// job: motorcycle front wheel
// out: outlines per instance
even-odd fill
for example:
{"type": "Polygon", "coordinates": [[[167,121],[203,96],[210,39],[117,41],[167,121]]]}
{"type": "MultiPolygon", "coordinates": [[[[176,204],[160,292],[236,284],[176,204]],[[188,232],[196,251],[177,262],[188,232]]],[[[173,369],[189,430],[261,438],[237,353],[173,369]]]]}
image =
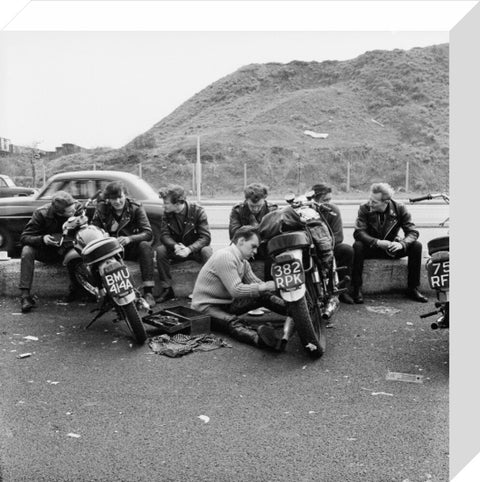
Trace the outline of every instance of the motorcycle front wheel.
{"type": "Polygon", "coordinates": [[[146,331],[141,319],[135,306],[134,301],[125,305],[117,307],[123,313],[123,317],[131,332],[136,342],[140,345],[144,343],[147,338],[146,331]]]}
{"type": "Polygon", "coordinates": [[[310,357],[316,359],[320,358],[326,350],[326,322],[322,319],[320,309],[316,300],[314,287],[307,281],[305,296],[301,299],[295,302],[290,303],[290,314],[294,320],[295,326],[302,344],[305,350],[310,357]]]}

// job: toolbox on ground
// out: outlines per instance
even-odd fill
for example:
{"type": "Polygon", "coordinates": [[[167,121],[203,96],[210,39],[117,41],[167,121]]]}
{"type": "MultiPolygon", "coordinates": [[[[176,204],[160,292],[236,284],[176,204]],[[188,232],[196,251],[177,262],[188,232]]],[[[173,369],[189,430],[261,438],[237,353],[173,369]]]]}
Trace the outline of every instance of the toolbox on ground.
{"type": "Polygon", "coordinates": [[[192,335],[206,334],[210,333],[210,316],[206,315],[184,306],[175,306],[173,307],[164,309],[146,316],[142,318],[143,322],[159,329],[168,334],[172,334],[180,332],[192,335]]]}

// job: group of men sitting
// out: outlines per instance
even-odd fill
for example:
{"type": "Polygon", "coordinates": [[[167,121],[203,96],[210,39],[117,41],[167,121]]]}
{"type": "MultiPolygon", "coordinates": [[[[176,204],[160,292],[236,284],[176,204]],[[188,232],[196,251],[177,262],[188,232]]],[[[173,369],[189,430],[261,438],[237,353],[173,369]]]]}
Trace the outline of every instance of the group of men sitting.
{"type": "MultiPolygon", "coordinates": [[[[278,344],[273,328],[263,324],[256,330],[245,324],[239,316],[255,308],[264,307],[282,315],[288,315],[286,306],[282,299],[275,295],[276,287],[270,276],[271,264],[259,234],[258,227],[265,215],[280,208],[267,201],[268,189],[258,182],[245,187],[245,199],[231,209],[229,227],[230,245],[213,253],[207,217],[203,207],[186,200],[185,191],[180,185],[170,185],[158,193],[165,206],[159,241],[154,247],[152,228],[142,204],[129,197],[122,182],[114,181],[107,185],[96,207],[91,223],[117,238],[124,249],[124,259],[139,261],[142,280],[143,296],[151,308],[174,298],[175,294],[170,268],[171,264],[192,259],[202,264],[192,295],[192,308],[211,315],[213,329],[226,332],[241,341],[257,346],[274,348],[278,344]],[[254,258],[265,262],[265,280],[259,279],[254,273],[250,263],[254,258]],[[162,293],[155,299],[153,295],[155,259],[162,293]]],[[[369,201],[360,206],[355,226],[353,247],[344,242],[342,218],[339,208],[331,202],[332,188],[325,184],[317,184],[312,187],[315,203],[328,205],[327,212],[323,211],[323,218],[331,233],[336,265],[347,268],[338,273],[341,283],[352,286],[340,295],[340,301],[349,304],[364,302],[362,292],[362,272],[365,258],[400,258],[408,255],[407,296],[415,301],[426,302],[426,297],[419,292],[422,246],[418,241],[419,234],[406,207],[392,199],[393,190],[387,183],[376,183],[371,186],[369,201]],[[400,228],[404,233],[404,238],[399,237],[400,228]]],[[[36,209],[21,236],[22,245],[20,283],[22,313],[30,312],[36,302],[30,291],[33,281],[35,260],[49,263],[64,262],[68,269],[71,285],[65,301],[70,302],[85,295],[75,276],[75,264],[82,261],[80,257],[59,247],[57,242],[64,222],[75,212],[76,201],[68,192],[60,191],[53,196],[51,203],[36,209]]]]}

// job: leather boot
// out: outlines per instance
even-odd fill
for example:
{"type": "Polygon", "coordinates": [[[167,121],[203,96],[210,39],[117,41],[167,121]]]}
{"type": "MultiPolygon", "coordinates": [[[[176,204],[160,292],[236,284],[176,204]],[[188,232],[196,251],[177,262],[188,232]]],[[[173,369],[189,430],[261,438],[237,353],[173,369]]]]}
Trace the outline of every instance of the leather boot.
{"type": "Polygon", "coordinates": [[[249,344],[255,346],[259,346],[259,337],[257,333],[252,329],[245,326],[243,322],[238,319],[234,319],[229,323],[228,328],[228,333],[234,338],[244,343],[249,344]]]}

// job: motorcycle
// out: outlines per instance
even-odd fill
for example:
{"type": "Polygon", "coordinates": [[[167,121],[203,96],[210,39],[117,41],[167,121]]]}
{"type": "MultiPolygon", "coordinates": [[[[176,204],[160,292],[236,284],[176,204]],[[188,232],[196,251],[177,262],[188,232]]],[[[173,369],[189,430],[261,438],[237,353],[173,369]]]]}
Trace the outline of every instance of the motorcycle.
{"type": "MultiPolygon", "coordinates": [[[[438,237],[433,239],[427,243],[427,247],[429,258],[426,263],[427,276],[430,286],[436,293],[437,300],[435,303],[436,310],[420,315],[421,319],[436,315],[441,315],[431,325],[431,329],[442,329],[449,328],[449,235],[438,237]]],[[[449,204],[449,196],[443,192],[438,194],[429,194],[420,197],[409,199],[411,203],[435,199],[442,199],[447,204],[449,204]]],[[[448,218],[439,225],[443,228],[448,220],[448,218]]]]}
{"type": "Polygon", "coordinates": [[[78,282],[86,291],[95,296],[100,305],[97,309],[98,313],[85,328],[87,329],[102,316],[113,309],[117,316],[115,322],[122,320],[126,323],[135,340],[139,344],[143,344],[147,337],[138,309],[149,309],[148,305],[133,286],[128,268],[123,261],[123,248],[116,238],[109,236],[104,230],[89,224],[85,209],[97,198],[98,194],[78,206],[74,214],[62,226],[62,236],[59,241],[59,246],[70,246],[74,247],[67,254],[64,260],[65,265],[70,262],[75,263],[75,275],[78,282]]]}
{"type": "Polygon", "coordinates": [[[268,214],[262,219],[259,228],[262,239],[267,240],[267,252],[273,260],[271,273],[277,289],[281,297],[288,305],[288,312],[290,316],[286,318],[280,343],[280,350],[284,348],[296,329],[306,353],[313,358],[320,358],[326,350],[326,331],[327,325],[339,306],[338,294],[346,290],[338,285],[337,269],[333,255],[333,237],[329,231],[327,223],[322,219],[322,210],[329,208],[312,200],[313,192],[301,197],[285,196],[288,206],[268,214]]]}

